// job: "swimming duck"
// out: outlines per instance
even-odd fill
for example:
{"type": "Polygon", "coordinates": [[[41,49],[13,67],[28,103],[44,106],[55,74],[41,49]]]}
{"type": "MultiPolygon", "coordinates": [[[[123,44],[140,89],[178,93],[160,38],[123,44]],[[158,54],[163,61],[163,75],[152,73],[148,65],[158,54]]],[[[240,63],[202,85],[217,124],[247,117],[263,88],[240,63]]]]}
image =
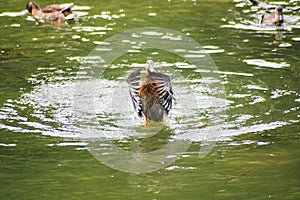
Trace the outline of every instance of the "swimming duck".
{"type": "Polygon", "coordinates": [[[172,100],[174,99],[173,94],[171,82],[169,76],[162,73],[156,72],[154,70],[154,64],[152,60],[148,60],[146,63],[146,70],[145,77],[140,86],[139,84],[140,82],[141,68],[136,69],[132,72],[131,72],[127,78],[127,82],[129,86],[129,91],[133,104],[135,110],[141,118],[144,114],[146,121],[145,126],[148,126],[149,119],[158,122],[164,122],[164,118],[169,112],[172,106],[172,100]]]}
{"type": "Polygon", "coordinates": [[[42,19],[52,21],[56,21],[60,22],[64,20],[67,16],[71,14],[71,9],[73,6],[73,4],[52,5],[50,5],[42,9],[40,7],[36,2],[33,1],[26,3],[26,7],[29,13],[30,13],[35,17],[39,19],[42,19]]]}
{"type": "Polygon", "coordinates": [[[281,26],[281,25],[284,21],[283,19],[282,8],[283,7],[279,6],[275,8],[274,12],[268,12],[264,13],[261,17],[260,23],[262,24],[269,25],[276,25],[281,26]]]}

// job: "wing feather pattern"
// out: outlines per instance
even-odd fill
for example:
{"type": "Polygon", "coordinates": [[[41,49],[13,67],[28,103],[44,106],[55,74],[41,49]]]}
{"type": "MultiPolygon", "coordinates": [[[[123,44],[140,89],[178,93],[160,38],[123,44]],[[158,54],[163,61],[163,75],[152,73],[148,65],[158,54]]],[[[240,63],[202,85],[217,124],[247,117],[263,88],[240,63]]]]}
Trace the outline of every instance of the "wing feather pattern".
{"type": "Polygon", "coordinates": [[[149,75],[151,81],[156,92],[158,93],[160,100],[161,105],[163,106],[167,114],[168,114],[171,108],[172,108],[173,92],[170,78],[169,76],[162,73],[156,72],[150,72],[149,75]]]}
{"type": "Polygon", "coordinates": [[[135,110],[138,114],[139,117],[141,117],[144,115],[142,114],[141,101],[139,95],[138,96],[140,86],[140,82],[141,70],[143,69],[136,69],[132,72],[131,72],[127,78],[127,82],[129,86],[129,91],[133,105],[135,110]]]}

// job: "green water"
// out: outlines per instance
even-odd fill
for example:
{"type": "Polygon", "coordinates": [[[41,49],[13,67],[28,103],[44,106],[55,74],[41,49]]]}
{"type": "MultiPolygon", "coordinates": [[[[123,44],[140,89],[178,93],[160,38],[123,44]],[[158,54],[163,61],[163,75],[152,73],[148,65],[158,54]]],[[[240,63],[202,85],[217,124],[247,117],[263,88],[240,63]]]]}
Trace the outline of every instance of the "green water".
{"type": "MultiPolygon", "coordinates": [[[[298,199],[300,195],[299,123],[300,107],[299,11],[287,10],[300,6],[298,2],[276,2],[285,8],[286,24],[282,28],[258,26],[257,21],[261,10],[249,4],[230,1],[172,1],[75,1],[76,6],[90,6],[86,10],[81,7],[78,12],[87,12],[79,19],[64,26],[34,21],[22,12],[25,8],[25,2],[17,0],[4,3],[0,10],[0,169],[0,199],[298,199]],[[214,76],[190,64],[188,60],[170,52],[157,49],[146,49],[125,54],[117,59],[100,75],[93,63],[84,63],[84,58],[99,44],[108,49],[111,45],[100,43],[125,31],[145,27],[155,27],[176,31],[191,38],[203,46],[216,66],[214,76]],[[129,97],[124,77],[133,67],[145,63],[149,57],[161,66],[156,69],[168,73],[173,80],[174,92],[177,99],[165,127],[154,124],[147,128],[140,127],[144,119],[139,120],[133,112],[131,102],[114,100],[129,97]],[[96,151],[110,153],[109,148],[99,148],[106,145],[115,145],[126,152],[149,153],[173,144],[187,145],[188,149],[181,152],[175,161],[149,172],[139,173],[129,173],[103,164],[96,151]],[[206,138],[205,133],[213,133],[210,128],[219,130],[209,142],[214,146],[204,158],[199,158],[199,152],[203,151],[203,142],[206,138]],[[145,135],[155,129],[159,133],[145,137],[145,135]],[[211,101],[216,102],[215,106],[210,106],[211,101]]],[[[129,163],[127,167],[135,170],[135,165],[129,163]]],[[[45,0],[42,6],[54,3],[45,0]]],[[[171,158],[173,154],[166,154],[166,158],[171,158]]]]}

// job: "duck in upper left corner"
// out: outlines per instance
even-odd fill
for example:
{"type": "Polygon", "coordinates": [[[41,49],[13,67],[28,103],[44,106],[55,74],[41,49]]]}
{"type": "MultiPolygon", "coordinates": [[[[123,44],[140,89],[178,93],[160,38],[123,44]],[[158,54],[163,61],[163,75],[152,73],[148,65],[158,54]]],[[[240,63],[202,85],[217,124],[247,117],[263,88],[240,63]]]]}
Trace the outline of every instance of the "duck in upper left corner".
{"type": "Polygon", "coordinates": [[[61,22],[67,20],[73,19],[76,17],[73,15],[71,10],[74,5],[73,3],[67,4],[56,5],[52,5],[46,6],[47,7],[41,9],[41,8],[38,3],[34,2],[35,1],[31,1],[26,4],[26,7],[29,13],[31,13],[33,17],[44,20],[51,21],[61,22]]]}

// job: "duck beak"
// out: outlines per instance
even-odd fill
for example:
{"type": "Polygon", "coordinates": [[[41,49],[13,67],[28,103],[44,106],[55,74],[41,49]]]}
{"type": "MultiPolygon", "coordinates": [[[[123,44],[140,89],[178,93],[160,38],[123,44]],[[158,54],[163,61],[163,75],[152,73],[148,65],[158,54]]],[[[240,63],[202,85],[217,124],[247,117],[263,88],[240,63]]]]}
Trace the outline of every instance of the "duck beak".
{"type": "Polygon", "coordinates": [[[153,72],[154,70],[153,64],[148,64],[148,68],[150,72],[153,72]]]}
{"type": "Polygon", "coordinates": [[[279,18],[281,23],[283,23],[284,20],[283,15],[282,13],[281,13],[279,18]]]}

